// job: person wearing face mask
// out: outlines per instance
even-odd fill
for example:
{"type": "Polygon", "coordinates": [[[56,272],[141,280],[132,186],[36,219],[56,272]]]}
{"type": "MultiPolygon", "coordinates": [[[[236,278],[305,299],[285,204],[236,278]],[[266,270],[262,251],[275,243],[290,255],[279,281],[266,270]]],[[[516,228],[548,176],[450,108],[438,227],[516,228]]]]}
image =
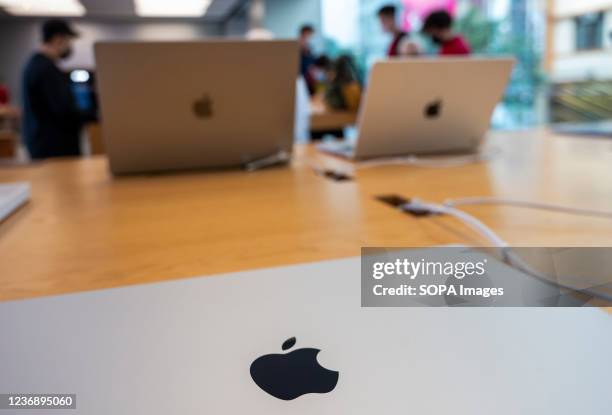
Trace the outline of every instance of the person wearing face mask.
{"type": "Polygon", "coordinates": [[[471,47],[465,38],[459,34],[455,33],[452,28],[453,26],[453,17],[446,10],[441,10],[432,13],[426,18],[422,29],[423,33],[431,38],[433,42],[440,46],[439,54],[443,56],[456,55],[467,55],[471,54],[471,47]]]}
{"type": "Polygon", "coordinates": [[[82,125],[92,116],[80,112],[73,94],[68,76],[57,65],[60,60],[67,59],[72,51],[72,43],[77,34],[65,20],[49,20],[42,25],[42,44],[40,48],[28,61],[23,72],[23,132],[24,142],[32,159],[43,159],[55,157],[77,156],[81,154],[80,147],[80,136],[82,125]]]}

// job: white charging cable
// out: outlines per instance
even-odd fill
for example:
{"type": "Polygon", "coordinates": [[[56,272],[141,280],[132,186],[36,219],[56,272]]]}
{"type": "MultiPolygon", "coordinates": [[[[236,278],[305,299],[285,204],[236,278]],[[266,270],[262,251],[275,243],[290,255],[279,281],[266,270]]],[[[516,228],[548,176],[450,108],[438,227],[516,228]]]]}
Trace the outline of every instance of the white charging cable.
{"type": "Polygon", "coordinates": [[[584,216],[588,216],[612,219],[612,212],[601,211],[581,208],[568,207],[545,203],[524,201],[492,197],[474,197],[470,198],[450,199],[444,202],[444,206],[451,207],[474,205],[502,205],[525,208],[540,210],[544,210],[584,216]]]}
{"type": "Polygon", "coordinates": [[[577,289],[557,282],[555,283],[551,282],[549,277],[534,269],[523,261],[519,256],[512,252],[510,245],[500,237],[490,228],[474,216],[448,205],[443,205],[425,202],[418,199],[414,199],[400,207],[401,210],[417,214],[427,213],[437,215],[448,215],[456,218],[474,230],[488,240],[494,247],[498,248],[503,259],[507,264],[547,284],[563,288],[574,292],[578,292],[584,294],[610,302],[612,302],[612,295],[605,294],[591,289],[577,289]]]}
{"type": "Polygon", "coordinates": [[[455,217],[483,236],[496,247],[503,249],[508,248],[509,244],[502,239],[493,231],[482,222],[473,216],[456,208],[450,206],[424,202],[418,199],[412,199],[410,202],[402,206],[401,209],[408,212],[417,213],[427,213],[439,215],[446,215],[455,217]]]}

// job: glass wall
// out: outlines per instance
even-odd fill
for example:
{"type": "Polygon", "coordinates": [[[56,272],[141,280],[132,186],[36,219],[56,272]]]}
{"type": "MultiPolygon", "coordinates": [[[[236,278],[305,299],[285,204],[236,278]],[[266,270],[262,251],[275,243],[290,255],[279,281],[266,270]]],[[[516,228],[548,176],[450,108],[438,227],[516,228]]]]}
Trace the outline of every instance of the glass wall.
{"type": "Polygon", "coordinates": [[[552,23],[548,64],[551,76],[550,120],[555,123],[570,124],[591,124],[594,132],[612,132],[612,0],[584,0],[580,1],[560,0],[551,0],[553,5],[549,13],[549,19],[552,23]]]}
{"type": "Polygon", "coordinates": [[[542,67],[546,34],[546,15],[543,0],[322,0],[323,32],[325,39],[325,52],[333,56],[345,53],[351,54],[355,59],[365,81],[369,69],[375,61],[384,57],[390,40],[388,35],[382,32],[375,12],[383,5],[394,3],[402,12],[399,22],[405,30],[413,32],[413,36],[423,47],[426,54],[436,55],[436,47],[418,34],[423,20],[431,11],[443,8],[450,11],[456,18],[456,27],[470,42],[476,54],[489,56],[512,55],[517,58],[517,65],[502,105],[497,109],[494,119],[494,128],[527,128],[543,122],[545,115],[545,78],[542,67]]]}

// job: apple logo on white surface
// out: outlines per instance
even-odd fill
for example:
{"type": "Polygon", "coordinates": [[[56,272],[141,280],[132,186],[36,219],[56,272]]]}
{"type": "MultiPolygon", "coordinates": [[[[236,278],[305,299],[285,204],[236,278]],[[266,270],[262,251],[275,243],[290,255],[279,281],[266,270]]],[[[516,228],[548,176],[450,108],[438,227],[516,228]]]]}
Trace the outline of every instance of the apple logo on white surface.
{"type": "MultiPolygon", "coordinates": [[[[325,394],[335,390],[339,377],[339,372],[326,369],[319,364],[317,357],[321,350],[312,348],[303,348],[284,354],[272,354],[261,356],[251,364],[250,373],[253,380],[263,391],[281,400],[290,401],[307,394],[325,394]]],[[[287,340],[282,346],[283,351],[289,351],[296,343],[296,337],[287,340]]]]}

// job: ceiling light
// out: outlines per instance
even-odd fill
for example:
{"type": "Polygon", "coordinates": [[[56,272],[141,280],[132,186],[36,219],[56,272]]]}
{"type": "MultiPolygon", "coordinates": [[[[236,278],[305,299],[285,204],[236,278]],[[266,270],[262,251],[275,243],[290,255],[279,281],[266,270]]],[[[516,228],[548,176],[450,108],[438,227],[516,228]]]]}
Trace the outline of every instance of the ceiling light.
{"type": "Polygon", "coordinates": [[[199,17],[205,15],[212,1],[213,0],[134,0],[135,9],[138,16],[145,17],[199,17]]]}
{"type": "Polygon", "coordinates": [[[22,16],[80,16],[84,15],[86,11],[82,4],[77,0],[0,0],[0,7],[10,14],[22,16]]]}

